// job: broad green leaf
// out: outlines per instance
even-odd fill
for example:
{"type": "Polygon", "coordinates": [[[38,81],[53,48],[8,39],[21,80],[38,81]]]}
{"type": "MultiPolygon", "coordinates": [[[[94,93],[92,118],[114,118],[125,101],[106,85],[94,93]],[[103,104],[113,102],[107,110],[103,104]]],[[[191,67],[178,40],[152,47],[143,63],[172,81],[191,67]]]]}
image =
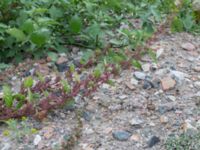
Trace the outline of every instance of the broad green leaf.
{"type": "Polygon", "coordinates": [[[59,8],[58,8],[54,6],[53,6],[49,9],[49,13],[51,17],[52,18],[56,19],[62,17],[63,17],[64,12],[59,8]]]}
{"type": "Polygon", "coordinates": [[[29,34],[31,34],[34,30],[34,21],[33,21],[29,19],[30,20],[25,21],[22,26],[22,30],[29,34]]]}
{"type": "Polygon", "coordinates": [[[13,106],[13,102],[14,100],[11,89],[9,86],[3,86],[3,99],[5,103],[6,106],[10,108],[11,107],[13,106]]]}
{"type": "Polygon", "coordinates": [[[189,13],[187,13],[187,14],[182,20],[184,27],[187,31],[190,31],[191,29],[194,25],[194,21],[192,15],[189,13]]]}
{"type": "Polygon", "coordinates": [[[49,31],[46,29],[41,29],[41,30],[33,32],[31,35],[31,41],[35,44],[39,46],[40,46],[44,45],[47,41],[49,37],[49,31]]]}
{"type": "Polygon", "coordinates": [[[24,33],[22,33],[24,32],[16,28],[11,28],[7,30],[7,34],[8,33],[15,38],[16,38],[17,41],[25,41],[26,39],[26,37],[24,33]]]}
{"type": "Polygon", "coordinates": [[[69,22],[69,27],[71,32],[74,33],[79,33],[80,32],[82,27],[82,23],[81,18],[77,16],[73,16],[69,22]]]}

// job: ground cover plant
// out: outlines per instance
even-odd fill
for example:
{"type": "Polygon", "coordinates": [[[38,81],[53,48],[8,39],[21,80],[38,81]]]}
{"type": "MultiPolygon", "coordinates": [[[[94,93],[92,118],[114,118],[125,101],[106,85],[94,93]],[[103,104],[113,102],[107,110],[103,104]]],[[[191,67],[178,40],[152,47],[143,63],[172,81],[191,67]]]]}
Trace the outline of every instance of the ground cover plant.
{"type": "MultiPolygon", "coordinates": [[[[156,40],[157,35],[165,32],[165,28],[169,27],[172,32],[181,32],[183,31],[195,33],[199,32],[199,11],[193,8],[192,1],[188,0],[182,0],[179,4],[175,4],[173,0],[144,0],[135,2],[131,0],[86,0],[82,1],[76,0],[45,0],[41,1],[21,0],[2,0],[0,3],[0,71],[6,68],[11,64],[20,62],[27,58],[35,59],[47,57],[50,57],[52,61],[56,61],[59,53],[71,52],[70,46],[75,46],[80,48],[84,54],[78,65],[71,64],[65,75],[65,79],[58,77],[53,78],[40,76],[36,79],[30,76],[24,79],[23,83],[18,93],[13,93],[9,85],[3,85],[3,96],[0,100],[0,120],[7,120],[11,118],[21,118],[25,116],[32,116],[40,120],[44,119],[49,112],[63,107],[63,105],[70,105],[74,103],[74,99],[77,95],[88,96],[96,91],[102,83],[111,83],[111,79],[123,69],[127,69],[133,67],[141,69],[141,65],[139,60],[141,53],[147,53],[151,56],[152,61],[156,62],[156,56],[154,50],[150,49],[151,44],[156,40]],[[80,79],[83,72],[88,69],[90,70],[84,79],[80,79]]],[[[174,146],[174,142],[168,145],[174,146]]]]}

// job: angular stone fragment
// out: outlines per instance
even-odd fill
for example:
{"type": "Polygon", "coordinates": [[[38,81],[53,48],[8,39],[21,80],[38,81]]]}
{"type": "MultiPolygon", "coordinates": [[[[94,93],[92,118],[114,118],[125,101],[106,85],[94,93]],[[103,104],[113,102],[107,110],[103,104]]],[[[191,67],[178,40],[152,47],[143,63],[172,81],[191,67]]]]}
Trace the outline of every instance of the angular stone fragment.
{"type": "Polygon", "coordinates": [[[174,80],[170,77],[166,77],[162,79],[161,80],[161,84],[164,91],[166,91],[174,88],[176,84],[176,81],[174,80]]]}
{"type": "Polygon", "coordinates": [[[188,42],[184,43],[180,46],[185,50],[191,51],[195,50],[195,46],[191,43],[188,42]]]}

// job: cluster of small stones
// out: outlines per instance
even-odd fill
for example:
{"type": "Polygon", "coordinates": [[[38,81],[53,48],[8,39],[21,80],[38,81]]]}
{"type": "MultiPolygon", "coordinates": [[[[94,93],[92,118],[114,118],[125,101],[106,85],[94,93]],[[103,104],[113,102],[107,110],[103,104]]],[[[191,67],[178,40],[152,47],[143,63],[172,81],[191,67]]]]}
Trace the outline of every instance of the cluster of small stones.
{"type": "MultiPolygon", "coordinates": [[[[200,128],[200,74],[200,38],[184,33],[175,35],[168,35],[160,36],[158,41],[151,48],[156,51],[157,61],[154,63],[148,55],[143,56],[141,61],[142,65],[142,70],[131,69],[122,71],[119,76],[113,79],[114,85],[102,84],[99,90],[89,98],[81,98],[77,95],[74,107],[67,107],[61,110],[56,110],[49,115],[43,122],[39,122],[29,119],[30,124],[35,128],[38,129],[38,133],[23,138],[23,144],[9,137],[5,137],[2,133],[0,136],[0,149],[6,150],[13,149],[62,149],[62,144],[68,140],[74,135],[72,131],[77,130],[77,122],[75,109],[80,111],[80,120],[82,124],[81,136],[75,142],[75,146],[71,149],[80,150],[129,150],[146,149],[165,150],[165,140],[170,136],[179,135],[186,132],[190,134],[195,134],[200,128]]],[[[80,53],[75,52],[74,60],[70,60],[66,55],[61,55],[55,66],[50,62],[42,64],[41,63],[35,64],[34,68],[29,70],[27,74],[31,74],[38,70],[43,71],[43,74],[50,75],[65,75],[63,70],[67,69],[67,62],[79,60],[80,53]],[[56,69],[60,72],[55,72],[56,69]]],[[[17,91],[17,84],[21,82],[14,76],[12,82],[14,86],[14,90],[17,91]]],[[[3,125],[0,129],[1,133],[7,128],[3,125]]]]}

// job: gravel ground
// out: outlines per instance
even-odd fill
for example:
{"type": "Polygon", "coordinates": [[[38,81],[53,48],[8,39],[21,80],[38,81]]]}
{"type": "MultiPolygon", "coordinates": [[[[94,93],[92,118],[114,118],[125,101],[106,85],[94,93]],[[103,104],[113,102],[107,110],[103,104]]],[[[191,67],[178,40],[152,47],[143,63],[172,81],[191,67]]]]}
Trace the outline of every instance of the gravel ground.
{"type": "MultiPolygon", "coordinates": [[[[103,84],[90,98],[82,98],[76,97],[76,103],[74,108],[66,108],[52,112],[46,119],[40,122],[30,118],[27,121],[30,127],[35,128],[39,131],[34,134],[22,134],[21,138],[16,138],[14,132],[5,137],[5,131],[9,129],[4,123],[0,124],[0,150],[49,150],[60,149],[62,145],[66,145],[66,141],[71,142],[72,147],[66,147],[62,149],[85,150],[141,150],[145,149],[158,150],[165,150],[165,144],[166,140],[169,136],[178,135],[185,132],[190,132],[192,135],[200,129],[200,54],[200,37],[193,36],[187,33],[179,33],[177,34],[160,36],[158,41],[153,44],[151,48],[157,51],[157,62],[153,62],[151,58],[146,55],[142,57],[142,66],[143,70],[125,70],[117,77],[113,79],[114,85],[103,84]]],[[[44,64],[42,70],[47,74],[52,73],[51,69],[44,64]]],[[[17,90],[18,80],[12,76],[12,81],[16,86],[17,90]]],[[[20,131],[22,126],[20,121],[18,124],[20,131]]]]}

